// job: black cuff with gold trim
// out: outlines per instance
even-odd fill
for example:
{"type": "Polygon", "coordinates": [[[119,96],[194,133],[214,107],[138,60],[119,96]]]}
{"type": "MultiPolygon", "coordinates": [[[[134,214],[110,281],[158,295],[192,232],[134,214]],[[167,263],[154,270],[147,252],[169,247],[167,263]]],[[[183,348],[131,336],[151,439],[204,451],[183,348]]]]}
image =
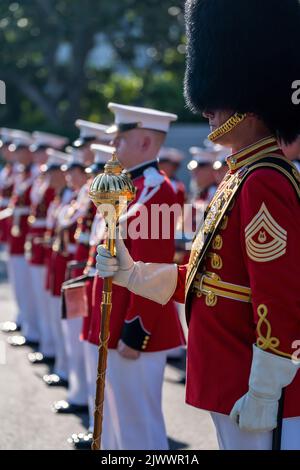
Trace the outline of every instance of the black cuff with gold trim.
{"type": "Polygon", "coordinates": [[[150,333],[143,328],[142,323],[140,317],[137,317],[131,321],[126,321],[124,324],[121,336],[122,341],[128,346],[135,350],[142,351],[146,350],[151,336],[150,333]]]}

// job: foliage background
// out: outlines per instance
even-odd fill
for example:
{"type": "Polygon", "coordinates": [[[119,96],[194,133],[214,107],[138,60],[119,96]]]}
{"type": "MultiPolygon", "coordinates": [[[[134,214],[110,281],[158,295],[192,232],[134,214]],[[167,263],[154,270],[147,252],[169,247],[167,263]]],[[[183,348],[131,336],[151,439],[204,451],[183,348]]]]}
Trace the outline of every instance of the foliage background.
{"type": "Polygon", "coordinates": [[[157,108],[177,113],[181,122],[200,121],[185,108],[182,90],[185,61],[184,0],[26,0],[20,1],[0,0],[0,42],[1,46],[0,79],[5,81],[7,86],[7,106],[0,106],[0,126],[17,127],[30,130],[40,129],[72,135],[74,131],[74,120],[79,117],[100,122],[110,122],[111,116],[107,109],[107,102],[113,101],[157,108]]]}

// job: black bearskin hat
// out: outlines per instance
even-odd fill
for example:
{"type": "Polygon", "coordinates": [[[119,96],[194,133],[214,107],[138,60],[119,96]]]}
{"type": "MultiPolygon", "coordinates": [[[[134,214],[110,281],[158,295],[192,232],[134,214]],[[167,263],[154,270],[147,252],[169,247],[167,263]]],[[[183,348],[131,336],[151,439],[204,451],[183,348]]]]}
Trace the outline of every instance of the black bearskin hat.
{"type": "Polygon", "coordinates": [[[185,96],[190,109],[195,112],[206,110],[230,110],[241,113],[254,113],[260,117],[272,132],[287,143],[293,142],[300,133],[300,104],[293,103],[292,97],[295,92],[292,86],[295,81],[300,80],[300,0],[186,0],[187,50],[187,66],[185,80],[185,96]]]}

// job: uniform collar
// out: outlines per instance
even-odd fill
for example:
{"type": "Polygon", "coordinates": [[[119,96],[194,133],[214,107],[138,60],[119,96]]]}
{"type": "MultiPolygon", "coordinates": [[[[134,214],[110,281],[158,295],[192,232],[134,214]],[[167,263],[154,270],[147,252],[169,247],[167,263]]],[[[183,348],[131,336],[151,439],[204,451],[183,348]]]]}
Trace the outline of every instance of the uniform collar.
{"type": "Polygon", "coordinates": [[[227,163],[231,172],[234,172],[240,168],[244,166],[252,163],[269,154],[283,156],[283,153],[279,146],[277,141],[274,137],[270,136],[261,140],[238,152],[232,155],[227,158],[227,163]]]}
{"type": "Polygon", "coordinates": [[[154,168],[158,170],[158,163],[156,159],[155,160],[149,161],[142,164],[134,167],[126,171],[127,175],[133,180],[134,180],[142,176],[143,176],[145,170],[149,168],[154,168]]]}

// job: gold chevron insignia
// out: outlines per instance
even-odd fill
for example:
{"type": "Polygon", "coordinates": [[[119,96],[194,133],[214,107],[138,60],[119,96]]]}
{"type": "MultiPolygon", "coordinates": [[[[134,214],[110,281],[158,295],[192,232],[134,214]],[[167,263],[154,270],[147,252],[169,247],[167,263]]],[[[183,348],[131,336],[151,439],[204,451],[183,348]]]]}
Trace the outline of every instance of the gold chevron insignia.
{"type": "Polygon", "coordinates": [[[282,256],[286,253],[287,241],[287,231],[280,226],[271,215],[264,202],[257,214],[246,228],[245,231],[246,247],[247,253],[250,259],[257,262],[266,262],[274,260],[282,256]]]}

